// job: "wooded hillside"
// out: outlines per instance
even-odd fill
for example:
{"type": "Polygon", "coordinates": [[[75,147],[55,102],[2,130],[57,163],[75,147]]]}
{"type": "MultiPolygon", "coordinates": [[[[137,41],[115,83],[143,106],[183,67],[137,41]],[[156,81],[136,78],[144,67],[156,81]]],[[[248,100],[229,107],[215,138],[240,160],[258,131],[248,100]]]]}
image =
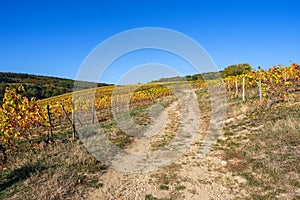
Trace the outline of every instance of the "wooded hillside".
{"type": "MultiPolygon", "coordinates": [[[[16,88],[22,84],[25,89],[25,95],[29,98],[34,97],[37,99],[41,99],[66,93],[71,92],[73,89],[74,80],[70,79],[54,77],[37,75],[26,74],[20,73],[0,72],[0,102],[2,101],[5,89],[8,86],[16,88]]],[[[90,82],[86,82],[82,81],[81,83],[82,89],[86,89],[90,87],[90,82]]],[[[98,83],[97,85],[98,87],[107,85],[109,84],[98,83]]]]}

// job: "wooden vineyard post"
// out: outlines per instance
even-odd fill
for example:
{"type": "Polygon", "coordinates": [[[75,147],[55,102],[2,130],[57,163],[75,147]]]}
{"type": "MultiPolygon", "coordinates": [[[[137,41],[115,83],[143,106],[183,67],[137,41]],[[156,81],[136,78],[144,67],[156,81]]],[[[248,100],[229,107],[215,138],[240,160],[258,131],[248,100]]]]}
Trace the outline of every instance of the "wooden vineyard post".
{"type": "Polygon", "coordinates": [[[227,86],[229,97],[230,97],[231,92],[229,80],[227,80],[227,86]]]}
{"type": "Polygon", "coordinates": [[[75,123],[75,115],[74,102],[72,102],[72,123],[71,121],[73,132],[73,141],[75,141],[76,134],[75,123]]]}
{"type": "Polygon", "coordinates": [[[6,163],[7,159],[7,156],[5,147],[0,143],[0,156],[2,153],[1,160],[4,162],[2,163],[6,163]]]}
{"type": "Polygon", "coordinates": [[[245,99],[245,76],[243,76],[242,81],[242,100],[244,103],[245,99]]]}
{"type": "Polygon", "coordinates": [[[261,79],[259,79],[258,88],[259,86],[259,97],[260,101],[260,105],[261,107],[263,103],[262,102],[262,86],[261,79]]]}
{"type": "Polygon", "coordinates": [[[72,112],[73,110],[72,115],[72,121],[70,118],[63,105],[61,101],[60,104],[60,105],[67,118],[67,119],[72,127],[73,133],[73,141],[75,141],[76,137],[75,121],[75,116],[74,107],[74,103],[72,103],[72,112]]]}
{"type": "Polygon", "coordinates": [[[286,90],[286,95],[288,95],[288,91],[287,82],[286,71],[284,71],[284,86],[286,90]]]}
{"type": "Polygon", "coordinates": [[[235,98],[238,98],[238,82],[237,77],[236,75],[235,84],[236,91],[235,94],[235,98]]]}
{"type": "Polygon", "coordinates": [[[49,133],[48,140],[52,141],[53,139],[53,127],[54,127],[52,123],[51,117],[50,106],[48,103],[46,107],[47,111],[48,119],[50,125],[49,129],[49,133]]]}
{"type": "Polygon", "coordinates": [[[285,86],[287,81],[286,75],[286,71],[284,71],[284,80],[285,86]]]}
{"type": "Polygon", "coordinates": [[[92,121],[93,126],[94,125],[95,115],[94,102],[95,101],[91,101],[91,107],[92,121]]]}

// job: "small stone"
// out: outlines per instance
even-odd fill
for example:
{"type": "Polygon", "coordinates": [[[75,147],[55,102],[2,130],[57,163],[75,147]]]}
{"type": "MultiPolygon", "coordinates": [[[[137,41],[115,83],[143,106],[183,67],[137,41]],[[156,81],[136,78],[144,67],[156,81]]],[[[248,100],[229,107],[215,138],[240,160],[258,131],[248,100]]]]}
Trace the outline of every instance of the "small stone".
{"type": "Polygon", "coordinates": [[[222,159],[221,164],[222,166],[226,166],[227,165],[227,161],[223,160],[222,159]]]}

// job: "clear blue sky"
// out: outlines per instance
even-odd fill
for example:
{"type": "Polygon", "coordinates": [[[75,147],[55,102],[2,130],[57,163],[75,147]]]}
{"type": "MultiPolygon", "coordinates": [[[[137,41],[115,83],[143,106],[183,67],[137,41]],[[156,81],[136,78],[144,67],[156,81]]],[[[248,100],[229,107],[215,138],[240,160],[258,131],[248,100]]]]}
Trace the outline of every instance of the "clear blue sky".
{"type": "MultiPolygon", "coordinates": [[[[129,29],[143,27],[162,27],[172,29],[183,33],[193,38],[205,48],[220,69],[232,64],[247,62],[253,67],[262,66],[266,68],[272,65],[282,64],[289,65],[289,60],[300,63],[300,3],[295,0],[275,1],[240,0],[222,1],[210,0],[200,1],[153,0],[145,1],[75,1],[62,1],[0,0],[0,71],[21,72],[25,73],[47,75],[70,78],[75,78],[80,65],[92,49],[102,41],[115,34],[129,29]]],[[[149,62],[156,62],[164,64],[173,64],[167,60],[173,57],[163,53],[147,51],[149,53],[137,53],[138,61],[134,64],[141,64],[149,62]]],[[[128,59],[120,59],[120,65],[115,67],[116,77],[122,75],[122,70],[117,70],[121,65],[125,66],[134,60],[134,56],[129,55],[128,59]]],[[[182,61],[178,61],[177,65],[181,65],[179,71],[183,74],[190,74],[195,72],[187,66],[182,61]]],[[[116,82],[116,78],[111,74],[103,79],[103,81],[112,83],[116,82]]]]}

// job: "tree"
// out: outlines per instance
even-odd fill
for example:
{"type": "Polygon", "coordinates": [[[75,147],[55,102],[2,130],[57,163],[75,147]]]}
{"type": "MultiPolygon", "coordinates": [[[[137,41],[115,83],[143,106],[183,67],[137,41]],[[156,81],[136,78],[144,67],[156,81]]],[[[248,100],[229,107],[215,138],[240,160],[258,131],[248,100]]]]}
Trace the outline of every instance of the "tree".
{"type": "Polygon", "coordinates": [[[248,63],[245,63],[241,64],[231,65],[225,68],[222,73],[222,77],[225,78],[229,76],[234,76],[244,74],[251,71],[252,70],[250,65],[248,63]]]}

